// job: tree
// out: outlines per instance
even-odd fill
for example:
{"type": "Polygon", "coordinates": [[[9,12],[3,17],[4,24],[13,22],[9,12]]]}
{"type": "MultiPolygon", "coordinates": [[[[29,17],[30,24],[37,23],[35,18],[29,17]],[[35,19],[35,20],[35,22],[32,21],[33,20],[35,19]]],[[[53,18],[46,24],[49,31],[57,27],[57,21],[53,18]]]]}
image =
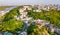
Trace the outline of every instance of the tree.
{"type": "Polygon", "coordinates": [[[56,10],[51,10],[47,11],[43,10],[45,11],[39,12],[28,11],[28,15],[27,13],[28,17],[33,17],[33,19],[40,19],[50,21],[50,23],[55,25],[56,26],[60,26],[60,12],[59,12],[56,10]]]}
{"type": "Polygon", "coordinates": [[[2,29],[2,24],[0,24],[0,32],[2,29]]]}
{"type": "Polygon", "coordinates": [[[3,28],[2,31],[10,31],[11,32],[22,31],[23,27],[23,23],[19,20],[14,19],[10,19],[10,20],[2,23],[3,28]]]}
{"type": "Polygon", "coordinates": [[[49,33],[47,31],[45,27],[40,28],[37,25],[30,25],[27,30],[28,35],[48,35],[49,33]],[[45,32],[43,33],[43,32],[45,32]],[[46,33],[44,34],[44,33],[46,33]]]}
{"type": "Polygon", "coordinates": [[[3,20],[3,21],[7,21],[14,18],[14,16],[18,16],[19,14],[19,10],[18,10],[15,8],[13,9],[9,12],[4,15],[5,16],[3,20]]]}
{"type": "Polygon", "coordinates": [[[16,20],[18,19],[14,18],[14,16],[18,16],[20,13],[19,14],[19,9],[17,8],[12,9],[10,12],[9,12],[5,14],[3,20],[2,19],[2,24],[0,26],[0,30],[4,32],[8,31],[13,33],[17,33],[17,31],[22,31],[24,25],[22,21],[20,20],[16,20]]]}

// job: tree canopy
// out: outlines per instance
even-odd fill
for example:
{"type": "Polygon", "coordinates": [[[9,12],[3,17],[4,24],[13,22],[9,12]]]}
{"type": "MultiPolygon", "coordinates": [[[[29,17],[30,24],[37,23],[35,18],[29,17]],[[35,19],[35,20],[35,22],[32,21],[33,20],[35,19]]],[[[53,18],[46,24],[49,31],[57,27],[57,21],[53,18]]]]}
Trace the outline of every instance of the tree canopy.
{"type": "Polygon", "coordinates": [[[29,17],[33,17],[33,19],[40,19],[49,21],[53,24],[57,26],[60,26],[60,12],[56,10],[51,10],[47,11],[43,10],[40,12],[38,12],[28,11],[28,15],[29,17]]]}
{"type": "Polygon", "coordinates": [[[27,30],[28,35],[48,35],[49,34],[46,29],[45,27],[40,28],[36,25],[30,25],[27,30]]]}
{"type": "Polygon", "coordinates": [[[18,16],[20,14],[18,8],[15,8],[13,9],[4,15],[4,17],[1,24],[0,25],[0,31],[6,32],[5,31],[13,32],[13,33],[17,31],[22,31],[24,25],[22,21],[20,20],[16,20],[18,19],[14,18],[14,16],[18,16]]]}

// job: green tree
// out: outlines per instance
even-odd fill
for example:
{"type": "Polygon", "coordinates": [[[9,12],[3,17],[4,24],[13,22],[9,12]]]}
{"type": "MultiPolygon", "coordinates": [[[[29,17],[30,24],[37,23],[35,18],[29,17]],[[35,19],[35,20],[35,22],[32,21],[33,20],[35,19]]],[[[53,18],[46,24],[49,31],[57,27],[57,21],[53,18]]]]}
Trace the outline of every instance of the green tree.
{"type": "Polygon", "coordinates": [[[19,11],[19,7],[12,9],[11,11],[5,14],[3,20],[2,18],[2,23],[0,25],[0,30],[4,32],[7,31],[14,33],[17,33],[17,31],[22,31],[24,25],[22,21],[20,20],[16,20],[18,19],[14,18],[14,16],[18,16],[20,14],[19,11]]]}
{"type": "Polygon", "coordinates": [[[44,11],[38,12],[28,11],[28,17],[33,17],[33,19],[40,19],[50,21],[50,23],[55,25],[56,26],[60,26],[60,12],[56,10],[51,10],[47,11],[43,10],[44,11]]]}
{"type": "Polygon", "coordinates": [[[37,25],[30,25],[27,30],[28,35],[45,35],[45,34],[48,35],[49,34],[47,31],[45,27],[39,28],[37,25]],[[43,32],[45,32],[43,33],[43,32]],[[44,33],[46,33],[44,34],[44,33]]]}
{"type": "Polygon", "coordinates": [[[13,32],[18,31],[22,31],[23,27],[23,23],[19,20],[14,19],[10,19],[10,20],[2,23],[3,28],[2,31],[8,31],[13,32]]]}

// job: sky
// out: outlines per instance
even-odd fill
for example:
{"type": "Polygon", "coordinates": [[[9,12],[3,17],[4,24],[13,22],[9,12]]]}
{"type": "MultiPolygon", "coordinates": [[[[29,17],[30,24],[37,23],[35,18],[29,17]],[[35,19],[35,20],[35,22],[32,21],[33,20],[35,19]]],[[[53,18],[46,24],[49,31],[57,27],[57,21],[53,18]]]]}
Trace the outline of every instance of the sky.
{"type": "Polygon", "coordinates": [[[60,4],[60,0],[0,0],[0,6],[7,5],[24,5],[35,4],[60,4]]]}

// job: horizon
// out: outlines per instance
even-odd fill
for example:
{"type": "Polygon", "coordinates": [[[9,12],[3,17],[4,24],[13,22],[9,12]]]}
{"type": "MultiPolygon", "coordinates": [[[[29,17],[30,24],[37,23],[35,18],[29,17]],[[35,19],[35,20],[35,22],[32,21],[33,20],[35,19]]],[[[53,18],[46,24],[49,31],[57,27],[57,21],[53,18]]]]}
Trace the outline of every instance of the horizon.
{"type": "Polygon", "coordinates": [[[59,4],[60,6],[59,2],[60,4],[60,0],[0,0],[0,6],[12,6],[17,5],[15,6],[24,5],[31,5],[42,4],[59,4]]]}

